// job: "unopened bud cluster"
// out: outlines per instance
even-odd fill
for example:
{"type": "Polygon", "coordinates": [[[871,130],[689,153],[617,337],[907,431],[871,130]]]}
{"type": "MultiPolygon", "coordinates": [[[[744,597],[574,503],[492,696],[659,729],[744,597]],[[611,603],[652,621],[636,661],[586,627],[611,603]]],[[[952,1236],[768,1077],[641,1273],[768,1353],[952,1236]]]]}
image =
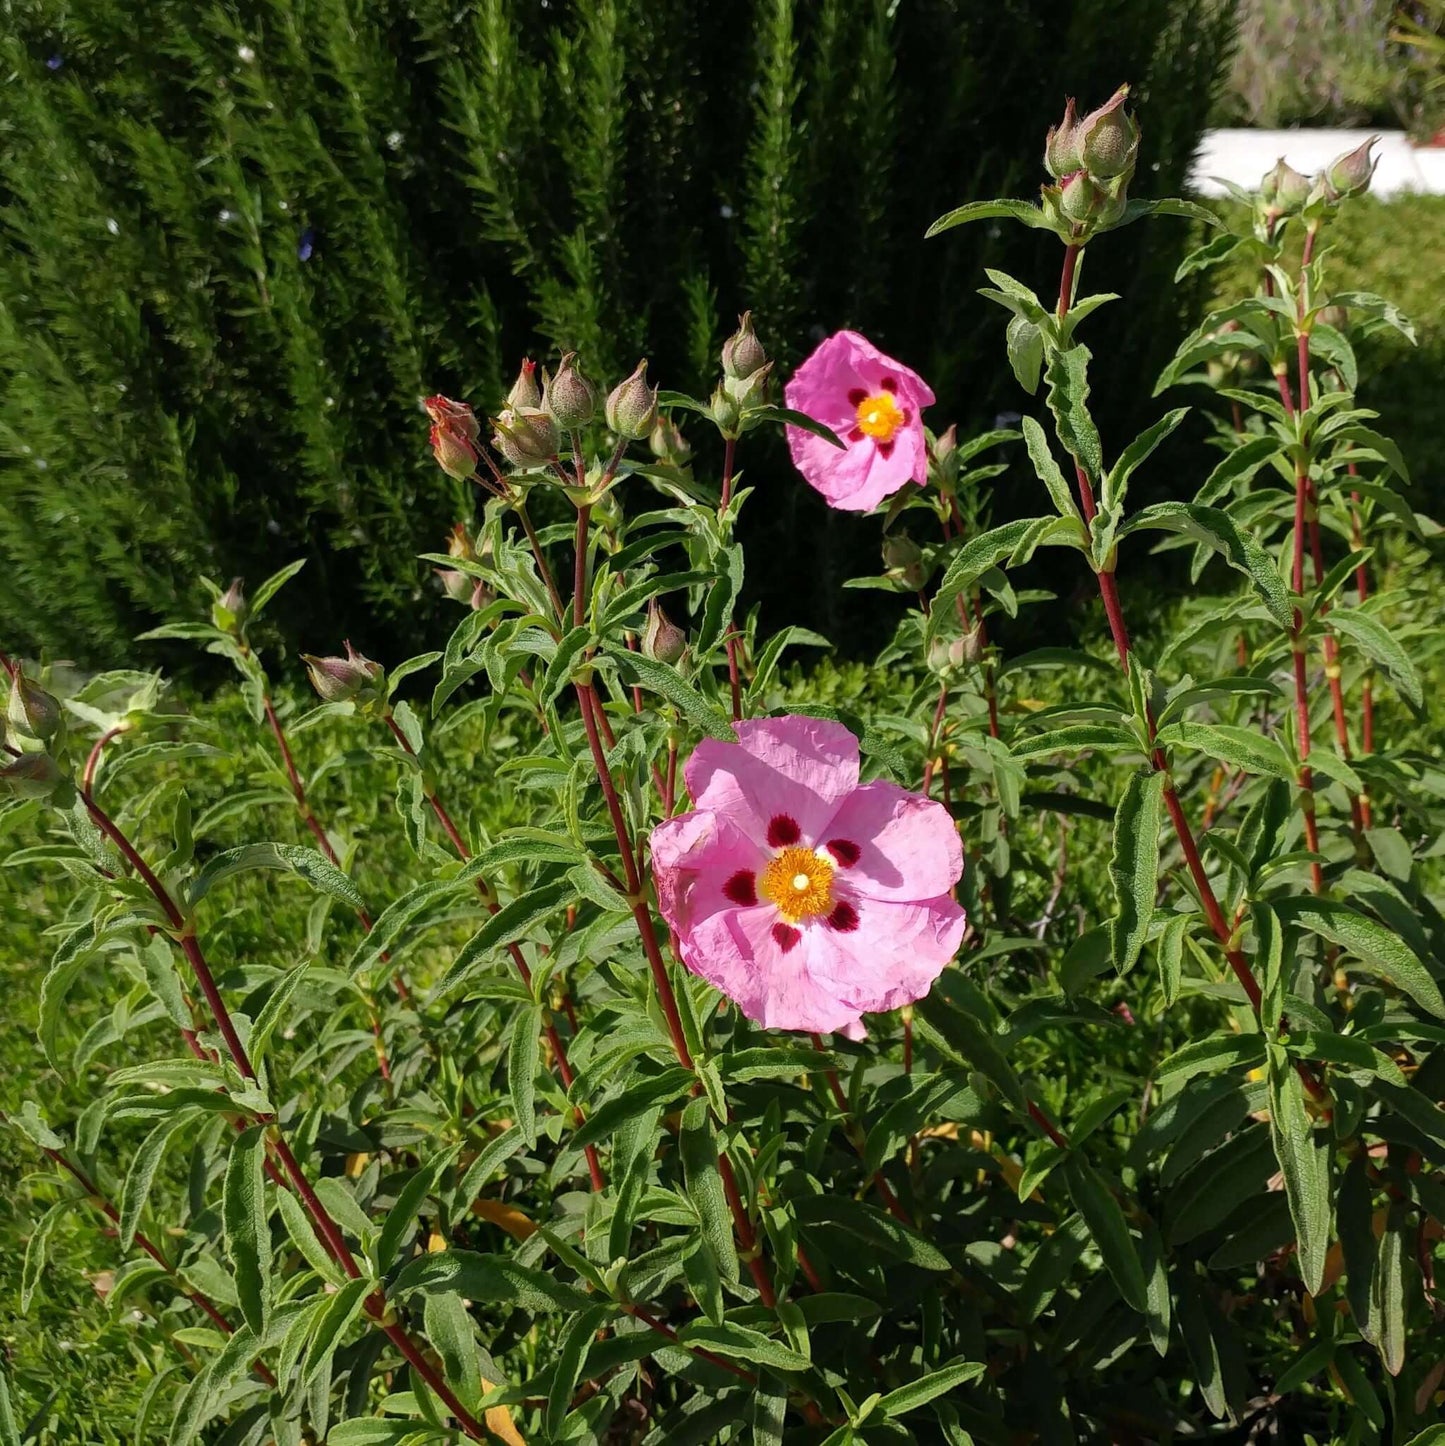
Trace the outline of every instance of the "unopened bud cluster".
{"type": "Polygon", "coordinates": [[[649,602],[646,622],[641,642],[642,653],[654,661],[674,665],[680,661],[686,650],[686,635],[666,614],[654,598],[649,602]]]}
{"type": "Polygon", "coordinates": [[[0,730],[0,779],[11,792],[23,798],[49,798],[60,784],[63,776],[53,754],[63,737],[63,714],[58,699],[31,680],[17,664],[11,675],[3,726],[0,730]]]}
{"type": "Polygon", "coordinates": [[[438,394],[425,399],[423,405],[432,423],[429,440],[435,459],[444,472],[459,480],[465,480],[475,472],[478,455],[477,448],[480,426],[471,406],[438,394]]]}
{"type": "Polygon", "coordinates": [[[1123,110],[1129,86],[1121,86],[1107,103],[1079,120],[1072,97],[1067,102],[1062,121],[1047,133],[1044,163],[1054,182],[1042,187],[1041,207],[1060,234],[1077,244],[1122,221],[1127,204],[1127,187],[1135,172],[1141,134],[1135,119],[1123,110]]]}
{"type": "Polygon", "coordinates": [[[627,441],[640,441],[650,436],[658,417],[658,388],[648,386],[646,379],[647,363],[645,359],[639,362],[632,374],[613,389],[606,399],[604,411],[607,427],[620,439],[627,441]]]}
{"type": "MultiPolygon", "coordinates": [[[[449,599],[479,612],[494,600],[494,593],[485,580],[460,569],[437,569],[436,574],[449,599]]],[[[454,525],[448,540],[447,555],[464,562],[473,563],[483,560],[465,523],[459,522],[454,525]]]]}
{"type": "Polygon", "coordinates": [[[1300,215],[1310,224],[1345,200],[1368,192],[1378,160],[1371,152],[1379,137],[1372,136],[1356,148],[1337,157],[1311,178],[1294,169],[1281,157],[1261,181],[1257,191],[1255,211],[1256,224],[1264,239],[1271,239],[1279,221],[1300,215]]]}
{"type": "Polygon", "coordinates": [[[711,399],[710,409],[713,420],[725,437],[737,438],[749,427],[749,413],[768,405],[769,389],[773,365],[753,328],[750,311],[740,316],[738,328],[724,344],[722,351],[722,378],[711,399]]]}

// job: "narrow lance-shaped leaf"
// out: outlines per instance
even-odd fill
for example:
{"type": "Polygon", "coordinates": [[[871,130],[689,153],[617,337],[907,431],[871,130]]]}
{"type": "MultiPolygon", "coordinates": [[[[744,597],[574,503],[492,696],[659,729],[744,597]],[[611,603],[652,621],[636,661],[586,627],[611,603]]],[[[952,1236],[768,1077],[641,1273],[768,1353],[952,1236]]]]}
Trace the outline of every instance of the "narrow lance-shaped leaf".
{"type": "Polygon", "coordinates": [[[1153,770],[1132,774],[1116,813],[1110,872],[1116,897],[1116,912],[1109,925],[1113,965],[1121,975],[1136,964],[1153,916],[1159,858],[1159,836],[1166,779],[1165,774],[1153,770]]]}
{"type": "Polygon", "coordinates": [[[224,1181],[222,1210],[227,1251],[233,1266],[238,1297],[245,1320],[259,1336],[264,1336],[271,1303],[270,1241],[264,1187],[266,1126],[254,1126],[238,1136],[231,1150],[224,1181]]]}
{"type": "Polygon", "coordinates": [[[1283,1175],[1291,1214],[1295,1224],[1299,1266],[1307,1291],[1318,1295],[1323,1281],[1330,1236],[1330,1161],[1328,1147],[1317,1143],[1313,1124],[1305,1105],[1304,1087],[1293,1062],[1283,1047],[1271,1042],[1268,1047],[1271,1141],[1283,1175]]]}
{"type": "Polygon", "coordinates": [[[1103,1180],[1080,1155],[1071,1151],[1062,1165],[1070,1196],[1088,1227],[1108,1271],[1126,1302],[1142,1315],[1148,1312],[1148,1284],[1136,1245],[1118,1202],[1103,1180]]]}

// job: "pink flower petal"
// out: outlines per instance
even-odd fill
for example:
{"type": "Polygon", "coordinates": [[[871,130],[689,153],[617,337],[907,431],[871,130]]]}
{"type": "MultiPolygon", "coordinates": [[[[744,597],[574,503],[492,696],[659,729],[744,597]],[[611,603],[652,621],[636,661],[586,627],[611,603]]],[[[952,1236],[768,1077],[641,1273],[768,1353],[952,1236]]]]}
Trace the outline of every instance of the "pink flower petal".
{"type": "Polygon", "coordinates": [[[720,814],[698,810],[664,822],[651,835],[652,860],[660,910],[671,927],[681,935],[710,915],[736,906],[737,901],[727,893],[728,883],[741,873],[756,875],[766,864],[768,855],[749,837],[720,814]]]}
{"type": "Polygon", "coordinates": [[[962,846],[953,820],[941,805],[886,781],[876,781],[852,791],[825,828],[824,846],[836,838],[855,845],[859,850],[856,864],[839,871],[850,892],[866,898],[909,902],[944,895],[960,880],[963,866],[962,846]]]}
{"type": "Polygon", "coordinates": [[[746,721],[736,724],[737,745],[705,738],[683,768],[687,787],[698,809],[714,811],[726,817],[740,832],[761,844],[766,841],[770,823],[779,816],[793,819],[804,842],[815,843],[818,831],[837,810],[838,805],[857,784],[859,764],[858,740],[845,726],[831,721],[793,715],[746,721]]]}
{"type": "Polygon", "coordinates": [[[915,903],[896,903],[864,898],[857,899],[859,924],[852,933],[829,933],[828,943],[843,958],[848,987],[843,1001],[863,1013],[887,1012],[924,997],[961,945],[966,923],[965,911],[950,897],[946,896],[915,903]]]}

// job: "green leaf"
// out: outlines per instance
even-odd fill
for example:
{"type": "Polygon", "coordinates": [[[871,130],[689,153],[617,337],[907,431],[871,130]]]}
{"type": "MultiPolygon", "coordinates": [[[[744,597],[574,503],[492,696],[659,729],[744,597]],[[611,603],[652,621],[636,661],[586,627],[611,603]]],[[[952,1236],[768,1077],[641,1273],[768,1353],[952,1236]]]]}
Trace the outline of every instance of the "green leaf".
{"type": "Polygon", "coordinates": [[[454,1291],[427,1295],[422,1316],[426,1338],[441,1358],[443,1377],[455,1391],[464,1405],[475,1411],[487,1388],[483,1375],[474,1325],[465,1300],[454,1291]]]}
{"type": "Polygon", "coordinates": [[[1118,1202],[1103,1180],[1079,1154],[1071,1151],[1063,1163],[1063,1172],[1071,1199],[1086,1223],[1108,1271],[1126,1302],[1142,1315],[1148,1312],[1148,1283],[1138,1251],[1118,1202]]]}
{"type": "Polygon", "coordinates": [[[1064,447],[1096,485],[1103,474],[1103,452],[1097,429],[1087,407],[1089,392],[1087,369],[1091,354],[1086,346],[1077,344],[1067,349],[1053,352],[1047,368],[1048,404],[1055,417],[1058,436],[1064,447]]]}
{"type": "Polygon", "coordinates": [[[1236,483],[1250,479],[1264,466],[1284,451],[1284,442],[1277,434],[1251,438],[1235,448],[1214,468],[1193,500],[1196,505],[1212,506],[1232,493],[1236,483]]]}
{"type": "Polygon", "coordinates": [[[374,1251],[374,1258],[379,1274],[386,1275],[396,1262],[398,1254],[424,1201],[431,1194],[442,1175],[455,1161],[462,1147],[458,1144],[453,1146],[413,1173],[396,1196],[395,1202],[383,1222],[374,1251]]]}
{"type": "Polygon", "coordinates": [[[1117,909],[1109,924],[1112,961],[1120,976],[1128,972],[1136,963],[1153,919],[1159,860],[1159,839],[1166,774],[1153,771],[1132,773],[1116,813],[1110,869],[1117,909]]]}
{"type": "Polygon", "coordinates": [[[1291,1215],[1295,1225],[1299,1267],[1307,1290],[1314,1296],[1321,1290],[1330,1238],[1332,1211],[1330,1196],[1330,1160],[1328,1147],[1317,1142],[1313,1124],[1305,1105],[1303,1085],[1293,1060],[1279,1045],[1269,1044],[1268,1059],[1271,1141],[1284,1178],[1291,1215]]]}
{"type": "Polygon", "coordinates": [[[1127,446],[1105,478],[1101,496],[1101,506],[1106,509],[1122,506],[1127,494],[1128,483],[1134,472],[1180,424],[1190,410],[1187,406],[1172,410],[1140,434],[1127,446]]]}
{"type": "Polygon", "coordinates": [[[1009,746],[1010,753],[1017,759],[1025,759],[1061,752],[1074,752],[1093,748],[1138,750],[1140,745],[1133,735],[1121,726],[1101,724],[1082,724],[1069,726],[1038,735],[1015,739],[1009,746]]]}
{"type": "Polygon", "coordinates": [[[26,1244],[21,1271],[20,1294],[20,1315],[28,1314],[31,1302],[46,1264],[50,1236],[61,1218],[71,1207],[71,1200],[62,1200],[50,1206],[32,1230],[26,1244]]]}
{"type": "Polygon", "coordinates": [[[871,1255],[909,1262],[925,1270],[947,1271],[952,1265],[935,1244],[917,1231],[870,1205],[845,1196],[809,1196],[795,1201],[794,1211],[800,1226],[807,1230],[841,1234],[849,1243],[871,1255]]]}
{"type": "Polygon", "coordinates": [[[515,1120],[529,1149],[535,1149],[537,1139],[535,1102],[537,1073],[540,1054],[540,1032],[542,1025],[541,1006],[533,1005],[519,1010],[514,1016],[508,1051],[508,1084],[515,1120]]]}
{"type": "Polygon", "coordinates": [[[1054,458],[1042,426],[1033,417],[1024,417],[1020,425],[1031,461],[1039,478],[1045,485],[1058,513],[1062,516],[1078,519],[1082,528],[1082,521],[1069,484],[1065,479],[1054,458]]]}
{"type": "Polygon", "coordinates": [[[679,1142],[687,1198],[698,1214],[704,1239],[721,1274],[731,1283],[737,1283],[739,1271],[733,1240],[732,1221],[719,1168],[719,1146],[706,1099],[699,1098],[690,1102],[683,1113],[679,1142]]]}
{"type": "Polygon", "coordinates": [[[1160,1084],[1176,1078],[1186,1079],[1202,1073],[1213,1073],[1242,1067],[1255,1068],[1264,1062],[1264,1040],[1260,1034],[1217,1034],[1185,1045],[1166,1058],[1157,1068],[1156,1079],[1160,1084]]]}
{"type": "Polygon", "coordinates": [[[271,1250],[264,1186],[266,1126],[253,1126],[238,1136],[231,1149],[224,1181],[222,1211],[227,1252],[234,1270],[238,1297],[244,1318],[260,1338],[264,1337],[271,1306],[271,1250]]]}
{"type": "Polygon", "coordinates": [[[1372,615],[1351,607],[1336,607],[1323,616],[1329,628],[1355,644],[1365,656],[1385,670],[1404,698],[1416,709],[1423,708],[1423,685],[1415,664],[1398,638],[1372,615]]]}
{"type": "Polygon", "coordinates": [[[364,908],[364,900],[348,876],[315,849],[272,843],[244,845],[216,856],[205,865],[191,882],[187,895],[188,904],[192,909],[220,882],[236,873],[258,869],[290,870],[321,892],[359,910],[364,908]]]}
{"type": "Polygon", "coordinates": [[[718,1325],[701,1322],[688,1325],[679,1332],[680,1340],[685,1344],[706,1349],[720,1355],[742,1359],[755,1365],[781,1371],[800,1371],[809,1369],[811,1363],[808,1358],[786,1347],[755,1330],[733,1323],[718,1325]]]}
{"type": "Polygon", "coordinates": [[[689,1093],[696,1077],[692,1071],[674,1068],[657,1075],[640,1079],[596,1109],[571,1138],[575,1148],[606,1139],[626,1121],[658,1105],[668,1105],[689,1093]]]}
{"type": "Polygon", "coordinates": [[[65,1007],[71,985],[92,956],[96,943],[97,927],[94,920],[87,920],[65,936],[56,950],[40,988],[37,1034],[47,1060],[57,1070],[62,1068],[58,1047],[61,1025],[68,1017],[65,1007]]]}
{"type": "Polygon", "coordinates": [[[1365,1333],[1379,1352],[1383,1364],[1391,1376],[1398,1376],[1405,1364],[1407,1339],[1405,1262],[1413,1252],[1413,1230],[1410,1241],[1405,1240],[1409,1223],[1399,1203],[1391,1206],[1385,1229],[1380,1239],[1377,1266],[1372,1283],[1369,1328],[1365,1333]]]}
{"type": "Polygon", "coordinates": [[[591,626],[585,626],[571,628],[558,644],[555,654],[548,664],[540,692],[540,702],[545,705],[553,703],[567,686],[572,682],[574,666],[595,641],[591,626]]]}
{"type": "Polygon", "coordinates": [[[349,1328],[363,1310],[367,1297],[376,1287],[364,1277],[350,1280],[333,1295],[318,1318],[305,1355],[300,1374],[302,1387],[309,1385],[330,1363],[349,1328]]]}
{"type": "Polygon", "coordinates": [[[981,1377],[986,1368],[984,1363],[959,1361],[944,1366],[882,1396],[874,1408],[888,1419],[919,1408],[956,1387],[981,1377]]]}
{"type": "Polygon", "coordinates": [[[558,1281],[545,1271],[529,1268],[507,1258],[489,1256],[462,1250],[450,1250],[421,1256],[409,1263],[397,1276],[388,1293],[399,1296],[418,1290],[431,1294],[452,1290],[468,1300],[504,1303],[526,1312],[578,1310],[595,1302],[582,1291],[558,1281]]]}
{"type": "Polygon", "coordinates": [[[1211,507],[1175,502],[1165,502],[1143,508],[1120,526],[1118,533],[1120,539],[1138,530],[1151,529],[1167,531],[1187,536],[1219,553],[1229,564],[1248,578],[1273,618],[1285,629],[1292,626],[1291,604],[1278,569],[1256,541],[1241,531],[1229,514],[1211,507]]]}
{"type": "Polygon", "coordinates": [[[606,652],[617,660],[624,675],[676,706],[685,717],[708,736],[728,741],[736,740],[731,723],[725,714],[688,683],[674,666],[649,659],[618,644],[609,642],[604,645],[606,652]]]}
{"type": "Polygon", "coordinates": [[[306,559],[302,558],[278,570],[259,585],[249,600],[249,616],[255,618],[286,583],[298,574],[306,564],[306,559]]]}
{"type": "Polygon", "coordinates": [[[1014,219],[1033,229],[1055,229],[1037,205],[1013,198],[969,203],[950,211],[933,222],[924,234],[926,240],[960,225],[986,219],[1014,219]]]}
{"type": "Polygon", "coordinates": [[[4,1364],[0,1362],[0,1446],[22,1446],[18,1425],[14,1413],[9,1391],[7,1370],[4,1364]]]}
{"type": "Polygon", "coordinates": [[[146,1137],[135,1151],[122,1188],[118,1234],[122,1250],[128,1250],[133,1241],[141,1213],[170,1140],[177,1130],[189,1124],[194,1117],[188,1110],[166,1116],[146,1137]]]}
{"type": "Polygon", "coordinates": [[[841,450],[846,450],[845,444],[831,428],[811,417],[794,409],[774,405],[750,409],[747,413],[749,420],[772,422],[800,428],[823,439],[841,450]]]}
{"type": "Polygon", "coordinates": [[[1044,339],[1039,326],[1024,315],[1014,315],[1009,321],[1006,331],[1006,351],[1010,365],[1019,384],[1031,396],[1037,392],[1041,376],[1044,357],[1044,339]]]}
{"type": "Polygon", "coordinates": [[[916,1005],[916,1018],[929,1042],[949,1057],[967,1065],[983,1074],[1020,1113],[1027,1113],[1027,1099],[1022,1085],[995,1036],[970,1014],[953,1006],[936,989],[916,1005]]]}
{"type": "Polygon", "coordinates": [[[1366,968],[1410,996],[1421,1007],[1440,1018],[1445,1018],[1445,1000],[1426,966],[1400,936],[1344,902],[1311,897],[1274,900],[1274,906],[1282,922],[1320,935],[1358,959],[1366,968]]]}
{"type": "Polygon", "coordinates": [[[1175,217],[1200,221],[1212,227],[1221,227],[1224,223],[1216,212],[1201,204],[1177,198],[1163,198],[1154,200],[1138,199],[1129,201],[1120,220],[1101,229],[1106,230],[1118,229],[1144,217],[1157,216],[1175,217]]]}
{"type": "Polygon", "coordinates": [[[1294,782],[1294,770],[1283,748],[1272,739],[1249,728],[1178,721],[1160,729],[1156,739],[1162,746],[1191,748],[1205,753],[1212,758],[1248,772],[1278,778],[1286,782],[1294,782]]]}
{"type": "Polygon", "coordinates": [[[556,1439],[567,1416],[578,1383],[582,1378],[589,1352],[599,1330],[613,1312],[608,1305],[594,1305],[577,1313],[563,1333],[548,1395],[543,1424],[549,1438],[556,1439]]]}
{"type": "Polygon", "coordinates": [[[982,575],[1012,553],[1037,523],[1051,519],[1022,519],[1007,523],[972,538],[955,554],[947,569],[930,606],[927,637],[930,642],[941,628],[950,624],[954,618],[953,606],[956,598],[974,585],[982,575]]]}
{"type": "Polygon", "coordinates": [[[438,998],[450,993],[466,980],[475,965],[495,949],[519,940],[531,929],[556,913],[577,896],[570,882],[566,880],[536,887],[512,900],[490,916],[486,924],[464,944],[435,993],[438,998]]]}

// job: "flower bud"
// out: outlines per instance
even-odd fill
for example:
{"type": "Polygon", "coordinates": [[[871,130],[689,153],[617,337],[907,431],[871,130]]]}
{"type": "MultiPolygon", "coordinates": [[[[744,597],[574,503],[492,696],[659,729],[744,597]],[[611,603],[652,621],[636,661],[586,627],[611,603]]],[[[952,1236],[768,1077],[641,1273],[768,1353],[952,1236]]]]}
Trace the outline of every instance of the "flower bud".
{"type": "Polygon", "coordinates": [[[1327,325],[1342,331],[1348,323],[1348,309],[1343,306],[1332,304],[1320,309],[1314,318],[1317,323],[1327,325]]]}
{"type": "Polygon", "coordinates": [[[1083,166],[1096,178],[1105,180],[1132,173],[1137,160],[1140,133],[1137,124],[1123,109],[1130,88],[1126,85],[1119,88],[1110,100],[1084,118],[1078,128],[1078,145],[1083,166]]]}
{"type": "Polygon", "coordinates": [[[1291,215],[1297,213],[1310,193],[1311,184],[1310,179],[1295,170],[1281,156],[1272,169],[1262,178],[1259,190],[1260,198],[1268,208],[1280,215],[1291,215]]]}
{"type": "Polygon", "coordinates": [[[24,738],[47,742],[58,732],[62,721],[62,711],[57,699],[23,675],[18,666],[12,676],[6,716],[9,727],[17,734],[24,738]]]}
{"type": "Polygon", "coordinates": [[[385,692],[385,671],[380,664],[361,655],[347,640],[345,657],[333,656],[319,657],[303,654],[311,683],[321,698],[327,703],[351,701],[363,703],[379,700],[385,692]]]}
{"type": "Polygon", "coordinates": [[[737,378],[726,376],[722,379],[721,387],[741,409],[766,403],[774,363],[769,361],[745,377],[737,378]]]}
{"type": "Polygon", "coordinates": [[[933,460],[940,465],[945,465],[957,449],[957,423],[950,425],[944,432],[935,438],[932,449],[933,460]]]}
{"type": "Polygon", "coordinates": [[[473,444],[478,441],[480,434],[480,425],[471,406],[438,394],[426,398],[422,406],[435,426],[444,427],[473,444]]]}
{"type": "Polygon", "coordinates": [[[468,575],[457,570],[436,569],[436,574],[448,598],[457,603],[469,605],[472,597],[474,580],[468,575]]]}
{"type": "Polygon", "coordinates": [[[1079,171],[1063,186],[1059,204],[1062,215],[1074,225],[1086,225],[1097,218],[1105,204],[1106,196],[1087,171],[1079,171]]]}
{"type": "Polygon", "coordinates": [[[477,556],[474,543],[465,522],[456,522],[448,538],[447,554],[451,557],[475,562],[477,556]]]}
{"type": "Polygon", "coordinates": [[[669,416],[660,412],[649,437],[649,448],[658,459],[679,467],[686,466],[693,454],[692,449],[677,423],[669,416]]]}
{"type": "Polygon", "coordinates": [[[464,433],[451,422],[431,422],[431,456],[437,458],[437,465],[449,477],[456,477],[457,482],[465,482],[477,469],[477,450],[464,433]]]}
{"type": "Polygon", "coordinates": [[[244,594],[243,581],[240,577],[233,579],[226,591],[212,603],[211,619],[214,626],[222,632],[234,635],[238,633],[246,621],[249,611],[249,604],[244,594]]]}
{"type": "Polygon", "coordinates": [[[1063,118],[1057,127],[1051,127],[1046,138],[1045,167],[1055,179],[1064,179],[1080,169],[1083,164],[1079,149],[1078,121],[1074,98],[1068,97],[1063,118]]]}
{"type": "Polygon", "coordinates": [[[45,752],[28,752],[12,758],[0,753],[5,762],[0,767],[0,778],[20,798],[45,798],[51,795],[62,779],[57,763],[45,752]]]}
{"type": "Polygon", "coordinates": [[[654,598],[648,605],[648,614],[641,642],[642,653],[651,660],[671,665],[676,664],[682,657],[686,649],[686,636],[682,629],[671,621],[654,598]]]}
{"type": "Polygon", "coordinates": [[[1371,156],[1371,149],[1379,138],[1373,135],[1355,149],[1335,159],[1326,169],[1325,174],[1330,185],[1340,198],[1362,194],[1368,190],[1378,159],[1371,156]]]}
{"type": "Polygon", "coordinates": [[[539,407],[505,408],[494,421],[493,445],[513,467],[524,469],[542,466],[556,458],[560,441],[559,429],[553,418],[539,407]]]}
{"type": "Polygon", "coordinates": [[[749,377],[770,360],[752,327],[750,310],[740,316],[738,330],[724,343],[722,351],[722,368],[725,376],[731,379],[740,380],[749,377]]]}
{"type": "Polygon", "coordinates": [[[563,356],[556,376],[549,378],[544,374],[542,408],[548,412],[563,431],[574,431],[586,426],[594,420],[597,410],[597,397],[595,385],[576,367],[576,352],[569,352],[563,356]]]}
{"type": "Polygon", "coordinates": [[[715,389],[710,401],[710,412],[714,422],[725,437],[729,436],[736,437],[741,423],[741,407],[736,399],[727,388],[726,380],[715,389]]]}
{"type": "Polygon", "coordinates": [[[630,376],[613,389],[606,400],[605,414],[608,427],[619,437],[631,441],[642,440],[651,432],[657,415],[657,388],[648,388],[645,378],[647,362],[643,359],[630,376]]]}
{"type": "Polygon", "coordinates": [[[901,584],[912,592],[921,589],[927,581],[927,573],[923,563],[923,552],[905,531],[884,536],[882,547],[882,558],[885,570],[901,584]]]}
{"type": "Polygon", "coordinates": [[[517,378],[507,396],[506,401],[509,408],[536,408],[542,406],[542,394],[535,377],[536,364],[529,359],[524,359],[517,378]]]}

